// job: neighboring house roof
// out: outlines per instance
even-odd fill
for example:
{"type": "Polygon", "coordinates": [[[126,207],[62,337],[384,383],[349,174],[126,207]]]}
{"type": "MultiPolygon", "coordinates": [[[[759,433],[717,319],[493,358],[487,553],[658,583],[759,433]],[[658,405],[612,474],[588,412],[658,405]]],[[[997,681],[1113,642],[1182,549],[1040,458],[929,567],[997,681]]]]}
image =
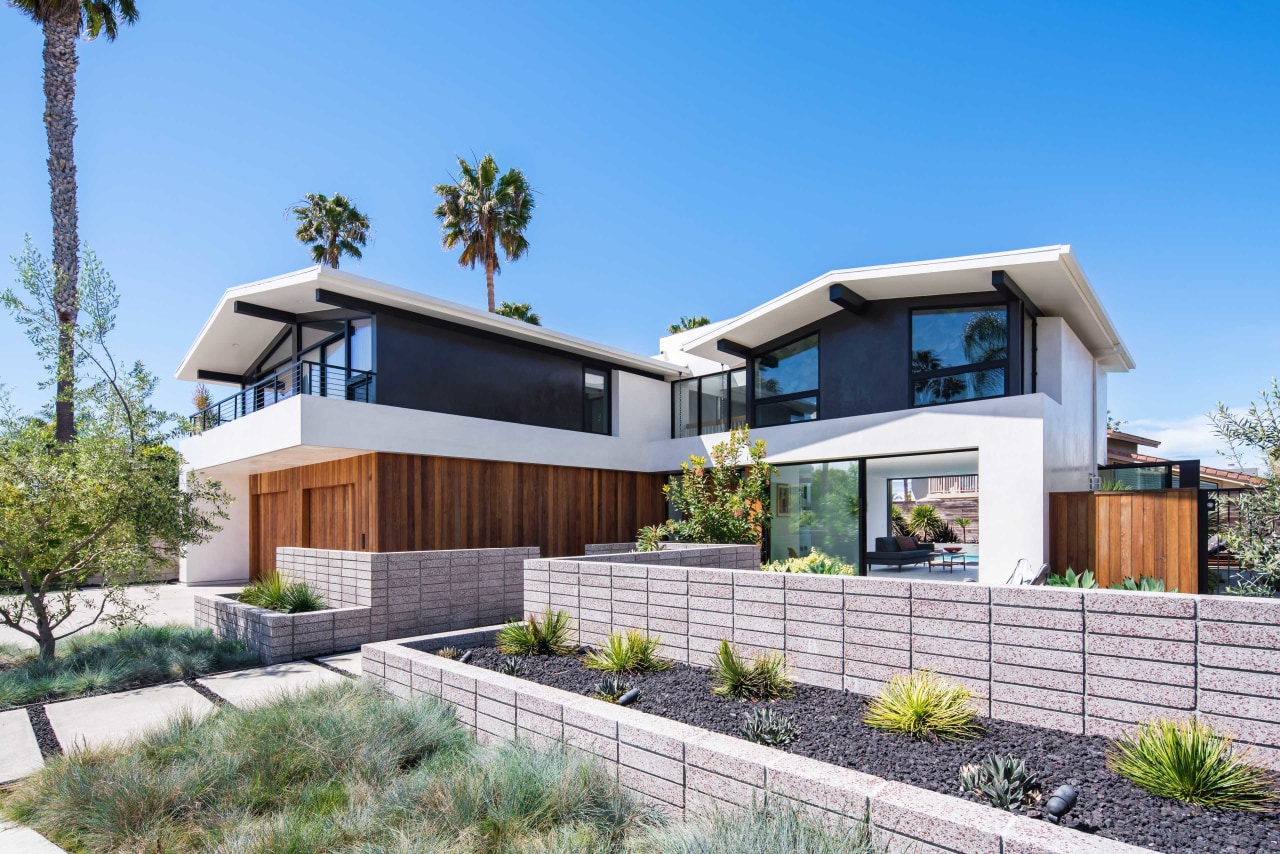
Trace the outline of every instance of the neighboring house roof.
{"type": "Polygon", "coordinates": [[[235,313],[233,304],[238,300],[294,314],[314,312],[334,308],[316,300],[317,288],[474,328],[480,331],[551,348],[637,372],[669,378],[685,375],[687,370],[668,361],[643,356],[548,329],[331,268],[318,266],[227,289],[174,374],[178,380],[196,381],[198,370],[240,375],[244,373],[281,330],[281,322],[235,313]]]}
{"type": "Polygon", "coordinates": [[[1108,439],[1115,439],[1120,441],[1148,447],[1159,447],[1161,443],[1159,441],[1121,431],[1115,430],[1109,428],[1107,432],[1108,439]]]}
{"type": "Polygon", "coordinates": [[[1068,246],[1061,245],[927,261],[872,266],[831,271],[694,337],[682,345],[687,352],[730,365],[742,364],[742,359],[717,350],[717,340],[725,338],[747,347],[758,347],[843,309],[829,300],[829,286],[840,283],[867,300],[950,295],[993,290],[991,272],[1004,269],[1033,303],[1048,316],[1062,317],[1107,372],[1122,372],[1134,369],[1135,363],[1068,246]]]}
{"type": "MultiPolygon", "coordinates": [[[[1237,484],[1243,486],[1260,485],[1266,482],[1263,478],[1244,472],[1234,470],[1217,468],[1201,465],[1200,470],[1202,479],[1237,484]]],[[[1169,459],[1135,452],[1108,448],[1108,461],[1120,463],[1132,463],[1158,465],[1169,463],[1169,459]]],[[[1157,441],[1118,431],[1108,429],[1107,434],[1108,438],[1143,446],[1157,447],[1161,444],[1157,441]]]]}

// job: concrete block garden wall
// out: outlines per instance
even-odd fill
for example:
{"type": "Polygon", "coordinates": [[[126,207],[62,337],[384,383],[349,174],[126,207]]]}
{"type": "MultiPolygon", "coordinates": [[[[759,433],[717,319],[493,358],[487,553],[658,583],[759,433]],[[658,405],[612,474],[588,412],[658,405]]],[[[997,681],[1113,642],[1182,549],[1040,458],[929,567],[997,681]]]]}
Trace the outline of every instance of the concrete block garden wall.
{"type": "Polygon", "coordinates": [[[330,608],[321,611],[288,615],[249,606],[227,597],[196,595],[195,623],[210,628],[220,636],[240,639],[269,664],[357,648],[365,643],[485,625],[523,616],[523,562],[540,554],[537,547],[380,553],[278,547],[276,569],[287,580],[304,582],[322,594],[330,608]]]}
{"type": "Polygon", "coordinates": [[[766,796],[846,826],[868,819],[878,842],[898,854],[1151,854],[1145,849],[1059,827],[987,806],[807,758],[434,655],[432,651],[448,646],[461,649],[492,643],[497,628],[490,628],[364,646],[362,657],[363,674],[392,694],[405,699],[423,695],[438,697],[453,707],[460,722],[486,742],[518,738],[537,744],[562,742],[595,758],[625,788],[675,814],[702,813],[712,808],[743,808],[762,802],[766,796]]]}
{"type": "Polygon", "coordinates": [[[695,550],[525,562],[525,610],[564,609],[574,617],[584,643],[597,643],[613,630],[635,628],[661,636],[663,654],[678,661],[704,666],[725,637],[747,651],[784,651],[802,682],[869,695],[895,674],[928,668],[971,687],[979,714],[1071,732],[1111,736],[1150,718],[1200,716],[1253,748],[1258,761],[1280,770],[1280,601],[1043,587],[990,587],[974,584],[773,573],[714,567],[712,555],[695,550]]]}

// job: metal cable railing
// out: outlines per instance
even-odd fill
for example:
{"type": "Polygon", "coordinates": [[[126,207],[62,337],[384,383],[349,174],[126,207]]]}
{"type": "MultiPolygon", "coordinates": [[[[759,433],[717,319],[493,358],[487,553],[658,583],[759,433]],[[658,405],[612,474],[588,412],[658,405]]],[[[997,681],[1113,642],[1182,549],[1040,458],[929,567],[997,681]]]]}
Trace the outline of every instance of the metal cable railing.
{"type": "Polygon", "coordinates": [[[192,420],[196,430],[203,431],[260,410],[280,401],[299,395],[311,395],[374,403],[374,373],[307,361],[300,361],[291,364],[235,394],[196,413],[192,420]]]}

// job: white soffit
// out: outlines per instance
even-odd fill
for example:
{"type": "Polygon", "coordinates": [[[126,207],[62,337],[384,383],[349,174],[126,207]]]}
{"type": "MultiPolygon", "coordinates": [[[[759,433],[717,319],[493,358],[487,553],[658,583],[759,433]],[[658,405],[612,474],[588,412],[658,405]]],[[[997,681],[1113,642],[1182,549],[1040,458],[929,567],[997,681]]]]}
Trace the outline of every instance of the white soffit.
{"type": "Polygon", "coordinates": [[[234,302],[242,301],[296,314],[329,310],[335,307],[315,300],[316,289],[323,289],[485,331],[642,372],[672,378],[688,373],[677,365],[586,340],[355,275],[319,266],[227,289],[174,375],[180,380],[195,381],[199,370],[242,375],[282,329],[282,323],[234,313],[234,302]]]}
{"type": "Polygon", "coordinates": [[[873,301],[900,298],[992,292],[991,272],[1003,269],[1046,316],[1063,317],[1107,371],[1127,371],[1135,367],[1132,359],[1068,246],[1064,245],[971,256],[831,271],[686,342],[685,352],[731,365],[740,365],[744,360],[716,350],[721,337],[753,349],[844,309],[829,301],[829,286],[840,282],[865,299],[873,301]]]}

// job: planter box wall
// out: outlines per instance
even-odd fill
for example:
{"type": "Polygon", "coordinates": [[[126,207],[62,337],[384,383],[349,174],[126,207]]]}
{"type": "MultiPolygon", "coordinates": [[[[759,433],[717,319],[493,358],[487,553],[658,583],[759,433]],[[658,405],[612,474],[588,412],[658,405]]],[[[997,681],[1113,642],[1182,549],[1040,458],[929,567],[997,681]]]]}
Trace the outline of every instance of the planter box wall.
{"type": "Polygon", "coordinates": [[[1280,601],[1043,587],[990,587],[973,584],[758,572],[671,564],[668,553],[648,554],[526,561],[524,610],[565,609],[574,617],[583,643],[599,643],[610,631],[637,628],[661,637],[663,654],[678,661],[705,666],[722,638],[748,651],[785,651],[800,682],[871,695],[894,674],[928,668],[972,688],[979,714],[1071,732],[1114,736],[1152,718],[1200,716],[1254,748],[1255,759],[1277,770],[1280,762],[1280,601]]]}
{"type": "Polygon", "coordinates": [[[523,562],[538,555],[537,547],[382,553],[324,550],[282,547],[277,549],[277,571],[286,579],[304,582],[324,595],[330,609],[303,614],[287,615],[249,606],[227,597],[196,595],[195,623],[212,629],[219,636],[239,639],[269,664],[357,648],[367,642],[488,625],[523,615],[523,562]]]}
{"type": "Polygon", "coordinates": [[[451,704],[461,722],[486,742],[518,738],[536,743],[561,741],[596,758],[622,786],[675,814],[703,812],[708,809],[748,807],[767,796],[845,826],[869,818],[875,836],[893,852],[977,854],[1138,854],[1148,850],[1058,827],[971,802],[788,753],[433,655],[430,651],[449,645],[459,649],[491,643],[497,627],[364,646],[362,662],[364,676],[402,699],[428,694],[451,704]]]}

